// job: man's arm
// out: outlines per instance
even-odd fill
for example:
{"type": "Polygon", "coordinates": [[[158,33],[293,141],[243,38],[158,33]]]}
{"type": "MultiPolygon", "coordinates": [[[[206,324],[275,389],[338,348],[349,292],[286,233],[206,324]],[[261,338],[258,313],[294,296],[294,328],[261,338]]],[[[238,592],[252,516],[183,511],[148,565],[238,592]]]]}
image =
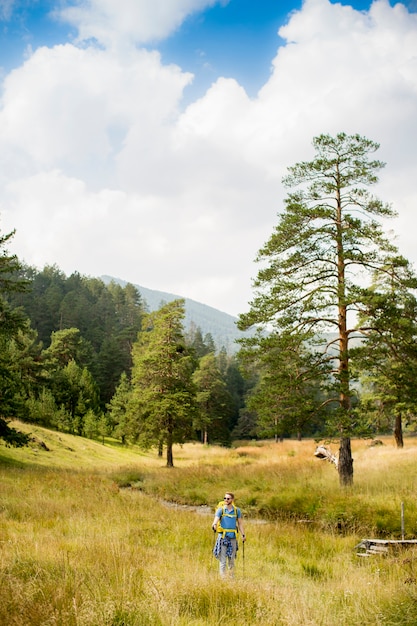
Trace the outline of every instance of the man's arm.
{"type": "Polygon", "coordinates": [[[220,517],[216,514],[213,521],[212,526],[213,531],[216,531],[217,529],[217,525],[219,521],[220,517]]]}

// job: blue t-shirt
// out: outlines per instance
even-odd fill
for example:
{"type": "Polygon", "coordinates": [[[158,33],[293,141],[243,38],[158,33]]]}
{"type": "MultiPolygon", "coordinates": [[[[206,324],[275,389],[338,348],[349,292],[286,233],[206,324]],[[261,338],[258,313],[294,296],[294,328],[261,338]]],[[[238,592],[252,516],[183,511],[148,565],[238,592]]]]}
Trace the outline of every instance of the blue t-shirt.
{"type": "MultiPolygon", "coordinates": [[[[228,511],[226,506],[226,513],[230,513],[231,516],[227,515],[223,515],[223,507],[217,509],[216,513],[216,517],[219,517],[221,526],[223,529],[227,529],[236,530],[237,528],[237,518],[241,518],[241,513],[240,509],[236,506],[236,513],[237,517],[234,516],[234,510],[228,511]]],[[[234,533],[229,533],[227,531],[225,536],[230,537],[234,537],[237,535],[234,533]]]]}

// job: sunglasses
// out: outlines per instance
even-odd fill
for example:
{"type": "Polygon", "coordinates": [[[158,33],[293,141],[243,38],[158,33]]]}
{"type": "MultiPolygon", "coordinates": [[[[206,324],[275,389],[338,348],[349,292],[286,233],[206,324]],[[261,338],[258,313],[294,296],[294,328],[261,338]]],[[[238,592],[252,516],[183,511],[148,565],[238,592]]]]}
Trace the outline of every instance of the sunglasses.
{"type": "Polygon", "coordinates": [[[231,500],[231,498],[229,497],[224,497],[224,500],[231,500]]]}

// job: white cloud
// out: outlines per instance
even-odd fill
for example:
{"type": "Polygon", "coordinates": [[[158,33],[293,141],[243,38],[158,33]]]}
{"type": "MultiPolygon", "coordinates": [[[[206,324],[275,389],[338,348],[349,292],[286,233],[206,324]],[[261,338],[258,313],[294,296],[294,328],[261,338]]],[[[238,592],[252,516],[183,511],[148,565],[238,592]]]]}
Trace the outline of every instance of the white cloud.
{"type": "MultiPolygon", "coordinates": [[[[414,241],[416,196],[414,179],[417,163],[417,17],[398,4],[393,8],[384,0],[375,1],[369,13],[323,0],[307,0],[279,34],[288,42],[276,52],[271,77],[255,99],[250,99],[236,80],[221,78],[198,100],[180,112],[182,92],[192,77],[176,66],[164,66],[157,52],[151,53],[142,50],[68,45],[39,49],[4,81],[0,126],[0,169],[4,190],[0,195],[3,231],[17,227],[15,247],[18,254],[31,264],[57,263],[66,273],[76,270],[91,275],[109,274],[149,287],[188,296],[234,314],[245,311],[251,296],[251,280],[257,269],[252,259],[272,232],[284,193],[280,181],[288,165],[312,156],[311,138],[319,133],[357,132],[381,143],[380,158],[388,162],[377,191],[399,211],[401,217],[390,225],[399,235],[400,250],[417,261],[414,241]]],[[[164,32],[174,28],[185,12],[208,3],[155,3],[153,21],[162,8],[166,10],[164,32]]],[[[83,6],[83,24],[110,23],[115,3],[99,3],[106,20],[93,20],[94,2],[83,6]]],[[[132,33],[143,2],[124,6],[131,13],[132,33]]],[[[113,26],[120,34],[125,27],[114,18],[113,26]]],[[[148,34],[161,27],[147,27],[148,34]]]]}
{"type": "Polygon", "coordinates": [[[67,44],[50,48],[43,47],[37,50],[22,67],[10,73],[4,83],[3,107],[0,116],[0,141],[8,149],[7,162],[14,158],[35,168],[66,167],[81,176],[95,176],[120,149],[129,134],[135,131],[140,141],[147,135],[152,146],[152,135],[174,115],[184,87],[191,79],[191,74],[182,73],[176,66],[161,66],[159,53],[132,50],[122,59],[105,50],[91,48],[83,49],[67,44]]]}
{"type": "Polygon", "coordinates": [[[142,44],[165,38],[181,24],[185,18],[191,13],[202,10],[219,2],[218,0],[79,0],[76,4],[62,9],[56,14],[63,20],[78,28],[79,40],[84,41],[94,39],[106,46],[113,45],[123,46],[126,41],[142,44]]]}

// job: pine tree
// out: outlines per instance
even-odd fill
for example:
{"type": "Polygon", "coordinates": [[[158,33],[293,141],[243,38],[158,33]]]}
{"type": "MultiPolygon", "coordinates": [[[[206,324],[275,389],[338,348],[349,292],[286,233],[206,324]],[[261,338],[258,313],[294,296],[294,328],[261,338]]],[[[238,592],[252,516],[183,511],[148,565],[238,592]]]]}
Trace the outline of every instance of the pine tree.
{"type": "Polygon", "coordinates": [[[224,443],[228,443],[230,435],[229,422],[232,400],[227,388],[226,383],[217,365],[215,354],[212,352],[200,358],[199,366],[193,375],[193,380],[196,387],[196,399],[198,406],[198,412],[194,422],[194,428],[201,433],[202,442],[205,444],[209,443],[209,435],[211,441],[215,440],[224,443]]]}
{"type": "Polygon", "coordinates": [[[132,392],[130,407],[131,424],[130,428],[139,444],[148,447],[166,444],[167,466],[173,468],[173,443],[182,443],[191,435],[193,418],[196,410],[194,386],[192,382],[192,373],[193,361],[185,345],[183,326],[185,312],[183,300],[175,300],[163,306],[160,310],[150,314],[144,320],[143,329],[139,334],[137,342],[133,345],[132,392]]]}
{"type": "Polygon", "coordinates": [[[248,350],[242,349],[239,355],[244,362],[246,358],[251,369],[256,353],[256,370],[259,380],[249,394],[247,400],[247,408],[257,413],[257,435],[282,439],[285,435],[296,434],[299,440],[308,428],[314,430],[320,413],[324,411],[326,405],[323,395],[323,389],[329,381],[329,364],[325,356],[320,352],[314,353],[299,336],[283,332],[282,334],[273,333],[256,339],[256,351],[252,348],[248,350]]]}
{"type": "Polygon", "coordinates": [[[350,359],[350,342],[353,337],[362,336],[356,314],[369,297],[368,288],[375,274],[386,273],[386,259],[396,253],[396,249],[385,236],[379,219],[395,216],[394,211],[389,206],[370,194],[367,188],[377,182],[377,172],[385,165],[371,156],[380,147],[376,143],[358,135],[349,136],[341,132],[335,138],[325,134],[313,139],[315,158],[309,162],[301,162],[289,168],[289,174],[282,182],[291,189],[273,234],[259,253],[257,260],[263,265],[254,283],[256,294],[248,313],[240,316],[239,326],[242,330],[257,324],[269,331],[304,336],[310,341],[313,336],[334,335],[325,348],[330,362],[334,364],[334,378],[333,393],[328,396],[329,407],[333,402],[334,434],[339,438],[339,479],[342,487],[353,483],[353,462],[351,450],[351,437],[355,432],[356,417],[353,407],[352,373],[350,359]]]}
{"type": "Polygon", "coordinates": [[[404,447],[402,426],[403,416],[414,416],[417,411],[417,389],[415,384],[417,373],[417,300],[411,290],[417,289],[417,279],[407,260],[398,256],[388,260],[386,273],[376,277],[367,302],[360,312],[361,329],[366,336],[366,345],[362,342],[353,352],[355,356],[355,364],[360,374],[360,380],[368,394],[367,400],[368,412],[374,413],[377,419],[381,419],[381,414],[385,414],[393,430],[397,447],[404,447]],[[394,423],[389,419],[392,415],[394,419],[394,423]]]}
{"type": "Polygon", "coordinates": [[[14,235],[14,231],[4,235],[0,235],[0,438],[4,439],[8,444],[19,446],[28,443],[28,436],[9,426],[8,418],[16,415],[16,401],[22,392],[22,381],[20,377],[16,360],[12,361],[11,356],[12,352],[16,353],[15,347],[20,333],[26,328],[27,322],[22,312],[12,307],[7,300],[9,293],[24,291],[27,286],[27,282],[19,277],[20,264],[16,256],[8,253],[6,247],[14,235]]]}
{"type": "Polygon", "coordinates": [[[114,436],[121,439],[122,444],[124,445],[129,437],[130,433],[129,428],[129,404],[131,397],[131,385],[126,373],[123,371],[118,385],[112,398],[107,406],[109,413],[108,417],[110,426],[114,436]]]}

